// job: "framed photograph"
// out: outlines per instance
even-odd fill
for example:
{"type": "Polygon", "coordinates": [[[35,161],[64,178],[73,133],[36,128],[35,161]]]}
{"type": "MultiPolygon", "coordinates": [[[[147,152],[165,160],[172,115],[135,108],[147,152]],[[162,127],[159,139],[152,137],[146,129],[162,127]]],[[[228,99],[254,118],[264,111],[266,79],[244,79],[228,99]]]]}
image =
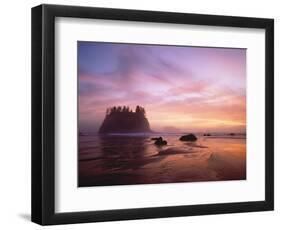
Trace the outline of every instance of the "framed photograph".
{"type": "Polygon", "coordinates": [[[40,5],[32,9],[32,221],[42,225],[170,217],[273,210],[274,206],[274,19],[146,11],[85,7],[49,5],[40,5]]]}

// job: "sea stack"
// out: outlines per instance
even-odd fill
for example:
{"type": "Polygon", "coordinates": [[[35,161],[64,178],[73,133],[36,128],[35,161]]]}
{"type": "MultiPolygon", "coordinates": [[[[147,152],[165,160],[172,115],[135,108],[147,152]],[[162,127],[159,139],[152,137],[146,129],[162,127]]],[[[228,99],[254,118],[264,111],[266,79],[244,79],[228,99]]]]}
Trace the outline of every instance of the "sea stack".
{"type": "Polygon", "coordinates": [[[108,108],[106,111],[106,115],[104,120],[99,130],[100,135],[101,134],[116,133],[136,133],[151,132],[150,126],[145,114],[145,110],[143,107],[139,106],[136,107],[135,111],[132,111],[129,107],[125,106],[113,106],[115,107],[108,108]]]}

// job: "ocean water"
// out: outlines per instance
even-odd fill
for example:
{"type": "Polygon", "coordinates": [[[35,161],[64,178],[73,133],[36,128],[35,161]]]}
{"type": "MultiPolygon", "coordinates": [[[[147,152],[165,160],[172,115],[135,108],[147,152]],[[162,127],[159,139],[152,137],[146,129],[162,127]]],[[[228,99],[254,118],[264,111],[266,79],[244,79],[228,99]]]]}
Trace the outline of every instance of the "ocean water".
{"type": "Polygon", "coordinates": [[[237,180],[246,180],[246,135],[236,134],[233,136],[222,134],[215,134],[214,136],[206,137],[196,133],[198,140],[195,142],[183,142],[178,139],[182,134],[167,134],[163,133],[150,135],[146,134],[141,135],[124,134],[126,135],[105,135],[107,136],[91,135],[79,136],[78,171],[78,186],[82,187],[87,186],[98,186],[121,185],[191,182],[208,181],[237,180]],[[151,138],[161,136],[169,143],[165,146],[156,146],[151,138]]]}

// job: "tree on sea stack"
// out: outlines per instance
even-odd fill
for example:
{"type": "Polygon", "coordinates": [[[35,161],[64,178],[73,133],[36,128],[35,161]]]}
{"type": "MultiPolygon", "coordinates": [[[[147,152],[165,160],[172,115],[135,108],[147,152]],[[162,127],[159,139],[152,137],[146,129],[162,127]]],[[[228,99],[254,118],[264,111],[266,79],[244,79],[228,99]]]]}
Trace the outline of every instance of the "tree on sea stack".
{"type": "Polygon", "coordinates": [[[145,109],[142,107],[138,105],[136,106],[136,110],[135,110],[137,114],[141,114],[141,115],[145,116],[145,109]]]}

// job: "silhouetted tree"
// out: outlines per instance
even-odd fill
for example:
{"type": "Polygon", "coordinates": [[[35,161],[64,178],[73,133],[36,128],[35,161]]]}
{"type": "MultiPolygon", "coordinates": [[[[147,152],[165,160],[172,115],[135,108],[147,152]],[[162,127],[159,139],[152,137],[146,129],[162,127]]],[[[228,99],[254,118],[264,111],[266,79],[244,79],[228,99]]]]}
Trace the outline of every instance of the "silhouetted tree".
{"type": "Polygon", "coordinates": [[[137,104],[135,111],[135,112],[128,106],[116,106],[110,107],[106,109],[106,115],[110,115],[114,113],[136,113],[136,114],[145,116],[145,112],[146,113],[144,108],[138,105],[137,104]]]}
{"type": "Polygon", "coordinates": [[[136,111],[135,110],[136,114],[143,116],[145,116],[145,112],[144,108],[138,105],[137,104],[136,111]]]}
{"type": "Polygon", "coordinates": [[[127,112],[125,113],[129,112],[129,107],[127,106],[123,106],[122,112],[127,112]]]}

